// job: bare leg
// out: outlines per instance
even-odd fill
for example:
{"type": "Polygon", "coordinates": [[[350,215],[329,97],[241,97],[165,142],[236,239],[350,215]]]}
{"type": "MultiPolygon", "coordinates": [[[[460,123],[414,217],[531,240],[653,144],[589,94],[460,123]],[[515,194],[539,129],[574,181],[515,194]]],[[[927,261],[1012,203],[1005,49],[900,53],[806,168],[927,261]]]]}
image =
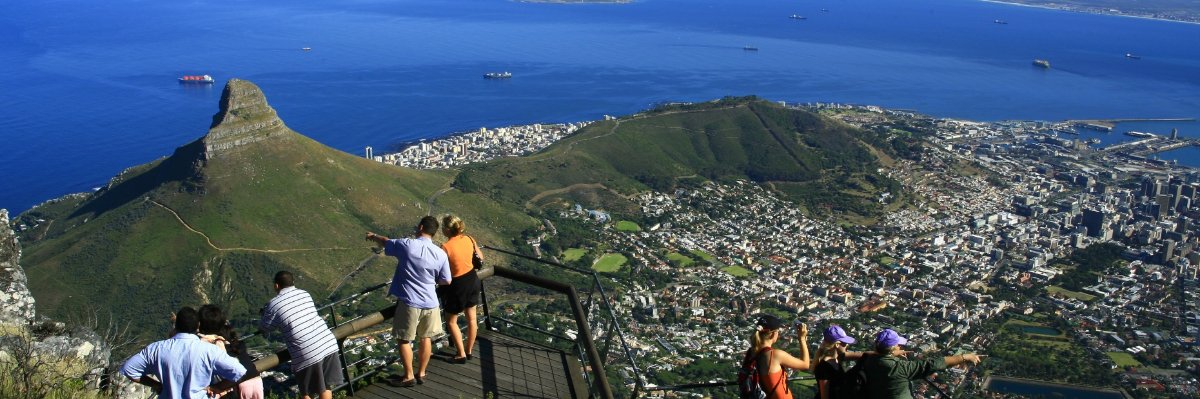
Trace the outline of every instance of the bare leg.
{"type": "Polygon", "coordinates": [[[332,399],[333,393],[332,395],[332,391],[327,389],[328,390],[323,391],[320,396],[320,399],[332,399]]]}
{"type": "Polygon", "coordinates": [[[466,352],[463,345],[462,333],[457,323],[458,318],[458,314],[445,313],[445,315],[447,322],[450,338],[457,351],[456,358],[462,358],[466,356],[466,352]]]}
{"type": "Polygon", "coordinates": [[[472,355],[478,332],[478,328],[476,308],[474,305],[466,309],[467,329],[467,335],[465,349],[465,353],[472,355]]]}
{"type": "Polygon", "coordinates": [[[432,354],[432,342],[431,338],[427,337],[421,339],[419,350],[420,361],[419,366],[419,375],[423,377],[426,375],[426,369],[432,354]]]}
{"type": "Polygon", "coordinates": [[[400,341],[399,348],[399,354],[401,358],[405,373],[404,381],[414,380],[412,343],[408,341],[400,341]]]}

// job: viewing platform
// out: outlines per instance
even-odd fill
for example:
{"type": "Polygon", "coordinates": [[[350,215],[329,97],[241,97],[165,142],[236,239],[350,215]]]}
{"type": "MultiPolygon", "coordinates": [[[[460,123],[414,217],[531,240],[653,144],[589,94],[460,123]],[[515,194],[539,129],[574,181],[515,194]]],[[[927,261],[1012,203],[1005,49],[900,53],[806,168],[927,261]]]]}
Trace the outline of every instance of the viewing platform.
{"type": "Polygon", "coordinates": [[[354,397],[371,399],[414,398],[581,398],[588,397],[588,389],[581,374],[583,368],[578,358],[568,353],[555,349],[530,343],[490,331],[481,331],[477,343],[476,356],[465,364],[452,364],[436,353],[429,366],[424,384],[411,387],[393,387],[385,383],[376,383],[364,389],[356,391],[354,397]]]}
{"type": "MultiPolygon", "coordinates": [[[[610,367],[627,370],[633,375],[640,376],[641,371],[625,338],[620,323],[595,272],[486,246],[481,247],[578,275],[579,292],[575,285],[502,266],[489,266],[477,271],[485,289],[481,293],[479,335],[472,359],[463,364],[450,363],[444,335],[433,340],[443,348],[434,350],[423,384],[407,387],[392,387],[387,380],[399,374],[395,341],[385,335],[396,308],[395,304],[356,311],[358,305],[380,302],[389,283],[375,285],[322,306],[318,310],[332,324],[342,362],[345,384],[333,388],[352,397],[380,398],[614,398],[614,389],[623,389],[621,397],[635,398],[646,388],[641,378],[622,384],[610,385],[607,373],[610,367]],[[534,327],[493,312],[489,304],[488,281],[507,280],[506,285],[521,284],[535,287],[564,304],[555,318],[563,324],[557,332],[534,327]],[[358,314],[348,319],[337,315],[358,314]]],[[[290,357],[288,350],[279,350],[255,360],[257,370],[284,370],[290,357]]],[[[278,379],[285,386],[295,385],[294,378],[278,379]]]]}

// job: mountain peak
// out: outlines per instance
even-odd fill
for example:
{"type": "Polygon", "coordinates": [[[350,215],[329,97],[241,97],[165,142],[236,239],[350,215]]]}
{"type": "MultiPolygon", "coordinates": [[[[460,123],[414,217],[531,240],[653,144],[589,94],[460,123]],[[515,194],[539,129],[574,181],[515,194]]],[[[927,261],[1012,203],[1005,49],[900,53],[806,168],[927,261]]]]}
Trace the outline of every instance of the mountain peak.
{"type": "Polygon", "coordinates": [[[230,152],[237,147],[286,134],[289,130],[278,117],[275,110],[269,106],[264,95],[258,86],[248,81],[231,78],[225,86],[220,103],[220,111],[213,116],[213,122],[208,133],[203,139],[205,150],[205,159],[211,159],[230,152]]]}

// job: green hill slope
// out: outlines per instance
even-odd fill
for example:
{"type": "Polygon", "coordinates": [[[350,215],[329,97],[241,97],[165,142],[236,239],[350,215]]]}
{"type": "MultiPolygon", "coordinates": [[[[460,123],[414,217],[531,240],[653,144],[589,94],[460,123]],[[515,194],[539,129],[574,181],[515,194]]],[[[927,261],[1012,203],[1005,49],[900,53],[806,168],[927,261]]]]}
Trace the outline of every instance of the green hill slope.
{"type": "MultiPolygon", "coordinates": [[[[136,321],[140,328],[152,323],[165,324],[165,313],[181,305],[214,302],[229,305],[235,315],[253,313],[271,296],[270,278],[280,268],[298,271],[301,287],[323,296],[350,271],[373,254],[362,236],[367,230],[406,235],[419,218],[429,212],[428,198],[451,183],[454,173],[417,171],[374,162],[331,149],[290,130],[277,118],[258,88],[249,82],[234,80],[226,87],[219,111],[208,134],[164,159],[123,172],[101,191],[86,197],[72,197],[31,210],[26,215],[48,221],[24,237],[24,263],[40,308],[65,316],[78,309],[111,309],[120,319],[136,321]]],[[[451,210],[476,223],[473,230],[486,242],[511,236],[536,222],[516,211],[516,207],[477,206],[451,210]]],[[[394,263],[379,258],[350,286],[378,283],[390,277],[394,263]]]]}
{"type": "Polygon", "coordinates": [[[499,200],[532,208],[575,201],[619,211],[632,205],[622,198],[647,188],[666,189],[682,179],[745,179],[769,184],[804,206],[829,208],[869,217],[879,211],[874,200],[880,191],[899,190],[898,184],[878,174],[881,156],[887,158],[888,151],[875,133],[862,131],[808,112],[794,110],[751,98],[723,100],[699,105],[660,110],[596,124],[534,156],[504,160],[466,168],[454,183],[464,191],[482,193],[499,200]]]}

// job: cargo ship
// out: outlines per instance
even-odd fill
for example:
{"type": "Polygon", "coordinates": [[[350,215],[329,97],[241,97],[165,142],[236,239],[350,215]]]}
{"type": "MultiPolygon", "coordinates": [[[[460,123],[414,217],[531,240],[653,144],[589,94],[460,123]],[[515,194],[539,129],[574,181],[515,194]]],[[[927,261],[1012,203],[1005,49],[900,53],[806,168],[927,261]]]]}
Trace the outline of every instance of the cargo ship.
{"type": "Polygon", "coordinates": [[[1131,53],[1126,53],[1125,56],[1126,58],[1131,59],[1141,59],[1141,56],[1136,55],[1131,53]]]}
{"type": "Polygon", "coordinates": [[[1042,59],[1036,59],[1031,63],[1035,66],[1048,69],[1050,68],[1050,64],[1049,61],[1042,59]]]}
{"type": "Polygon", "coordinates": [[[1009,23],[1008,22],[1004,20],[997,19],[992,22],[995,24],[1000,24],[1004,25],[1009,23]]]}
{"type": "Polygon", "coordinates": [[[799,20],[803,20],[807,19],[807,17],[796,14],[792,14],[789,18],[799,20]]]}
{"type": "Polygon", "coordinates": [[[215,83],[215,80],[209,75],[185,75],[178,78],[179,83],[209,84],[215,83]]]}
{"type": "Polygon", "coordinates": [[[1124,134],[1129,136],[1143,138],[1156,137],[1156,135],[1152,133],[1133,131],[1128,131],[1124,134]]]}
{"type": "Polygon", "coordinates": [[[506,72],[493,72],[485,73],[484,76],[485,79],[505,79],[513,77],[510,72],[504,71],[506,72]]]}
{"type": "Polygon", "coordinates": [[[745,51],[756,51],[760,50],[756,47],[750,46],[744,46],[743,49],[745,51]]]}

